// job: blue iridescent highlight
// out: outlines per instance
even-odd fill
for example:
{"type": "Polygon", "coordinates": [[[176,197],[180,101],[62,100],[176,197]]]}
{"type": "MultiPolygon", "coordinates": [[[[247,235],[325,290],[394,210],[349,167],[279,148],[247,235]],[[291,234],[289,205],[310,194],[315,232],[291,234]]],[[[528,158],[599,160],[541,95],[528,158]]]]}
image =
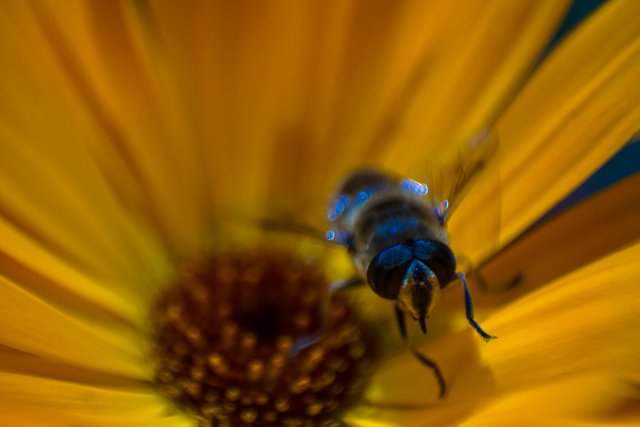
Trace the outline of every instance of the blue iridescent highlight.
{"type": "Polygon", "coordinates": [[[325,234],[324,238],[328,241],[338,244],[343,245],[348,245],[349,237],[348,239],[348,234],[344,232],[337,232],[333,230],[328,230],[325,234]]]}
{"type": "Polygon", "coordinates": [[[352,203],[348,208],[352,216],[357,211],[369,201],[372,195],[376,192],[376,188],[367,188],[359,192],[354,199],[352,203]]]}
{"type": "Polygon", "coordinates": [[[327,215],[330,221],[334,221],[342,215],[345,209],[349,205],[350,201],[349,196],[343,195],[339,195],[330,210],[328,211],[327,215]]]}
{"type": "Polygon", "coordinates": [[[399,239],[403,239],[407,236],[414,235],[416,231],[422,223],[415,218],[394,218],[379,223],[376,230],[376,234],[386,240],[391,241],[395,241],[399,239]]]}
{"type": "Polygon", "coordinates": [[[371,193],[370,191],[360,191],[357,196],[356,201],[358,204],[362,204],[368,200],[370,199],[371,193]]]}
{"type": "Polygon", "coordinates": [[[369,187],[361,191],[353,197],[343,194],[337,197],[333,205],[327,213],[327,216],[330,221],[335,222],[339,220],[348,221],[354,216],[361,207],[365,205],[378,190],[374,187],[369,187]]]}
{"type": "Polygon", "coordinates": [[[444,200],[441,204],[433,208],[433,211],[435,215],[438,219],[441,224],[444,224],[446,221],[447,211],[449,207],[449,202],[448,200],[444,200]]]}
{"type": "Polygon", "coordinates": [[[408,191],[420,196],[423,196],[427,194],[429,190],[427,185],[419,182],[412,179],[405,179],[401,181],[401,187],[403,191],[408,191]]]}
{"type": "Polygon", "coordinates": [[[406,245],[402,244],[398,244],[386,249],[379,254],[376,261],[378,261],[384,268],[389,269],[402,265],[409,261],[413,258],[413,253],[406,245]]]}

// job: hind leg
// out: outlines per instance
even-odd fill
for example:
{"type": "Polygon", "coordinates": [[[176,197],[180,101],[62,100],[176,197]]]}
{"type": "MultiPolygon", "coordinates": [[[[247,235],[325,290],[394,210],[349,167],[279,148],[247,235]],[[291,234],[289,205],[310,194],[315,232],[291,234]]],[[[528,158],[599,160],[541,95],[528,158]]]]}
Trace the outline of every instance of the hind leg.
{"type": "Polygon", "coordinates": [[[322,298],[321,307],[320,306],[321,313],[320,326],[316,332],[300,337],[296,339],[290,352],[291,355],[295,356],[301,351],[317,342],[324,336],[327,325],[327,312],[329,309],[331,293],[336,292],[344,291],[361,286],[365,283],[363,279],[359,277],[355,277],[345,280],[333,282],[329,285],[329,289],[322,298]]]}
{"type": "Polygon", "coordinates": [[[407,333],[405,313],[397,304],[394,306],[396,319],[401,337],[408,350],[425,366],[432,370],[440,388],[439,398],[443,398],[446,392],[446,385],[444,377],[437,363],[421,353],[409,342],[407,333]]]}

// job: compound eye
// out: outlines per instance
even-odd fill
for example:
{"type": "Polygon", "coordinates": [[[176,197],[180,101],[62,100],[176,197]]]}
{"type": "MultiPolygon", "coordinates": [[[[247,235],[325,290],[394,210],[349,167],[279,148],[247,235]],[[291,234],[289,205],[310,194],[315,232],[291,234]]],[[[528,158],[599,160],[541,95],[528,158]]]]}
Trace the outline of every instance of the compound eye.
{"type": "Polygon", "coordinates": [[[441,242],[434,240],[419,240],[414,243],[413,249],[416,258],[424,262],[436,275],[441,286],[444,287],[454,279],[456,271],[456,260],[454,254],[448,246],[441,242]]]}
{"type": "Polygon", "coordinates": [[[391,247],[384,250],[374,257],[369,266],[367,272],[367,280],[373,291],[379,296],[386,299],[393,300],[397,299],[409,264],[413,257],[411,250],[406,245],[400,244],[391,247]]]}

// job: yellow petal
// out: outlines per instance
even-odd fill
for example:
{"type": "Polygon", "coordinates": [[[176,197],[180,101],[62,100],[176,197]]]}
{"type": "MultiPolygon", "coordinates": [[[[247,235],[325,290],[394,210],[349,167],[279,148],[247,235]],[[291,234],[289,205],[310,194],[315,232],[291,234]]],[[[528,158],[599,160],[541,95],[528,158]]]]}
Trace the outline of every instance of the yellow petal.
{"type": "Polygon", "coordinates": [[[0,373],[0,393],[2,409],[0,413],[0,421],[5,421],[4,425],[8,425],[9,420],[17,421],[17,425],[34,425],[39,419],[45,425],[82,425],[97,426],[120,425],[149,425],[176,426],[189,425],[184,418],[170,415],[168,404],[157,395],[153,389],[124,389],[89,386],[8,373],[0,373]],[[43,419],[48,414],[50,419],[43,419]]]}
{"type": "Polygon", "coordinates": [[[560,22],[569,2],[525,2],[493,1],[489,2],[466,2],[462,8],[459,3],[436,2],[435,10],[414,14],[416,24],[424,27],[426,44],[421,52],[423,69],[407,95],[406,105],[397,106],[390,103],[390,108],[398,108],[380,119],[380,126],[397,127],[397,134],[393,135],[380,158],[389,166],[397,168],[401,165],[426,166],[425,162],[433,148],[461,143],[492,123],[507,104],[560,22]],[[391,118],[397,123],[388,123],[391,118]]]}
{"type": "Polygon", "coordinates": [[[503,425],[536,426],[542,425],[551,426],[587,427],[636,425],[640,412],[640,408],[637,404],[638,393],[631,384],[619,384],[616,379],[609,374],[596,371],[563,378],[519,391],[488,402],[481,406],[479,411],[461,425],[472,427],[503,425]]]}
{"type": "Polygon", "coordinates": [[[304,207],[306,201],[322,199],[338,176],[357,164],[375,158],[401,168],[383,153],[382,147],[394,148],[406,162],[408,152],[428,153],[428,148],[442,144],[441,133],[467,135],[471,128],[495,112],[552,33],[566,6],[566,2],[527,3],[521,2],[466,2],[464,9],[446,2],[384,2],[371,6],[348,1],[316,2],[286,1],[248,7],[241,3],[196,4],[190,8],[180,8],[172,2],[152,2],[150,15],[157,23],[171,66],[184,76],[180,83],[184,95],[198,94],[198,105],[190,101],[199,135],[218,144],[208,144],[216,196],[229,197],[248,195],[265,201],[264,183],[257,183],[265,170],[264,157],[273,162],[268,203],[285,193],[304,207]],[[243,164],[242,175],[235,174],[233,192],[228,186],[229,164],[243,164]],[[388,132],[402,126],[402,138],[388,132]],[[459,131],[461,119],[470,123],[459,131]],[[492,26],[498,20],[501,32],[492,26]]]}
{"type": "MultiPolygon", "coordinates": [[[[0,148],[0,213],[3,217],[1,251],[27,265],[29,253],[17,253],[10,243],[16,239],[27,239],[29,244],[54,253],[53,257],[91,277],[100,277],[99,281],[108,282],[126,297],[137,299],[140,293],[149,295],[149,278],[161,278],[167,264],[157,237],[149,228],[149,224],[128,209],[106,180],[92,155],[84,145],[84,141],[105,140],[104,131],[97,128],[86,105],[79,101],[55,54],[38,23],[31,15],[26,2],[8,2],[0,4],[0,44],[3,50],[0,84],[0,137],[2,141],[0,148]]],[[[121,170],[113,169],[115,177],[121,170]]]]}
{"type": "Polygon", "coordinates": [[[189,109],[175,102],[171,84],[164,73],[166,65],[155,50],[159,41],[146,39],[143,30],[148,27],[144,16],[140,16],[136,5],[125,1],[103,3],[87,2],[67,3],[63,12],[55,1],[32,8],[33,16],[46,36],[51,49],[56,51],[70,85],[89,109],[99,131],[103,131],[107,139],[97,138],[87,141],[104,172],[118,193],[164,232],[170,240],[175,250],[198,250],[204,236],[202,230],[207,224],[209,212],[203,157],[199,153],[203,140],[186,126],[191,119],[189,109]],[[112,165],[124,171],[124,177],[114,176],[110,173],[112,165]]]}
{"type": "MultiPolygon", "coordinates": [[[[322,68],[322,60],[316,60],[324,55],[313,43],[317,30],[332,34],[332,40],[341,36],[331,32],[343,22],[348,3],[333,5],[328,2],[319,3],[283,1],[266,4],[256,4],[220,2],[212,3],[193,2],[186,8],[171,2],[151,2],[147,17],[158,26],[151,34],[160,45],[179,88],[177,101],[191,116],[192,132],[202,141],[213,198],[220,203],[231,200],[265,200],[269,193],[265,191],[271,183],[264,178],[275,163],[275,172],[286,175],[292,169],[308,177],[319,170],[315,162],[305,162],[305,172],[294,166],[300,153],[305,153],[304,159],[310,159],[310,153],[320,154],[324,151],[298,117],[307,110],[307,92],[316,88],[308,87],[307,76],[316,76],[315,67],[322,68]],[[274,149],[274,143],[282,140],[282,150],[274,149]],[[286,162],[289,167],[279,167],[286,162]],[[325,14],[332,19],[322,18],[325,14]]],[[[286,183],[295,189],[299,181],[286,183]]]]}
{"type": "MultiPolygon", "coordinates": [[[[501,195],[491,193],[492,189],[477,185],[451,221],[451,231],[463,242],[466,234],[473,232],[465,226],[472,223],[476,212],[491,203],[501,202],[501,219],[500,242],[504,244],[510,241],[582,182],[610,157],[640,129],[640,78],[640,22],[636,18],[640,12],[640,2],[620,0],[606,3],[561,43],[543,63],[496,125],[502,142],[498,167],[502,185],[501,195]]],[[[478,261],[494,248],[466,246],[465,251],[478,261]]]]}
{"type": "Polygon", "coordinates": [[[147,378],[147,373],[144,366],[144,349],[145,343],[140,336],[125,328],[105,327],[94,324],[85,319],[79,320],[68,315],[54,307],[47,304],[9,280],[0,277],[0,343],[7,346],[45,358],[134,378],[147,378]]]}
{"type": "Polygon", "coordinates": [[[41,356],[23,352],[0,344],[0,371],[50,379],[81,384],[119,388],[134,387],[139,387],[146,384],[145,382],[134,378],[120,376],[110,373],[88,369],[76,365],[66,364],[60,361],[54,361],[50,359],[46,359],[41,356]]]}
{"type": "Polygon", "coordinates": [[[637,362],[640,358],[640,342],[637,338],[640,327],[640,319],[637,315],[637,302],[640,297],[640,287],[636,286],[640,278],[640,243],[631,246],[566,276],[511,303],[484,321],[483,325],[501,338],[488,345],[480,345],[482,360],[490,364],[498,388],[503,392],[554,379],[564,375],[603,369],[611,375],[624,378],[626,372],[638,372],[637,362]]]}
{"type": "Polygon", "coordinates": [[[505,284],[518,275],[523,277],[514,291],[488,300],[489,303],[501,303],[530,291],[534,287],[539,286],[632,243],[640,238],[640,202],[640,174],[636,174],[617,183],[599,194],[593,196],[535,228],[501,252],[481,269],[483,277],[493,290],[499,292],[500,284],[505,284]]]}
{"type": "Polygon", "coordinates": [[[137,427],[193,427],[193,420],[184,415],[152,416],[124,416],[98,415],[94,416],[76,415],[63,410],[58,411],[43,409],[39,407],[17,404],[11,400],[7,402],[0,402],[0,421],[3,425],[31,427],[67,427],[72,426],[95,427],[129,427],[133,425],[137,427]]]}
{"type": "MultiPolygon", "coordinates": [[[[111,289],[122,293],[123,297],[138,301],[149,297],[148,281],[162,278],[166,270],[166,260],[157,242],[142,224],[125,215],[116,201],[107,196],[96,175],[90,171],[91,160],[75,151],[78,147],[31,142],[21,136],[4,141],[0,158],[0,179],[4,180],[0,192],[0,211],[2,217],[0,248],[8,257],[41,271],[46,266],[37,264],[39,258],[48,257],[51,261],[69,266],[85,276],[110,285],[111,289]],[[82,172],[80,167],[67,166],[69,161],[90,166],[82,172]]],[[[92,292],[88,287],[83,294],[92,292]]],[[[30,141],[47,141],[37,138],[30,141]]]]}
{"type": "Polygon", "coordinates": [[[3,218],[0,218],[0,257],[3,275],[24,287],[50,301],[54,301],[76,312],[82,311],[93,316],[103,313],[107,316],[139,322],[143,316],[138,299],[129,297],[125,294],[114,292],[118,285],[107,280],[88,277],[86,273],[78,271],[78,266],[72,262],[61,260],[59,251],[46,250],[42,244],[18,229],[3,218]]]}

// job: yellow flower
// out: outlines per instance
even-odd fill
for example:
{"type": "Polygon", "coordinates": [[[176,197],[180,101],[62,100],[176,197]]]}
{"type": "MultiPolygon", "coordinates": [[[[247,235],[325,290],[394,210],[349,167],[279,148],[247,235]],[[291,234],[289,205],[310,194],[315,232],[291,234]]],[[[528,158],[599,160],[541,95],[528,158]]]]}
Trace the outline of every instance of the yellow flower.
{"type": "MultiPolygon", "coordinates": [[[[639,420],[640,321],[634,305],[640,299],[638,178],[634,176],[513,245],[509,244],[609,158],[640,129],[640,2],[609,1],[567,38],[531,73],[536,60],[566,11],[566,1],[378,1],[171,2],[26,1],[12,0],[0,3],[0,420],[3,425],[102,426],[132,425],[193,426],[196,420],[175,410],[153,387],[148,366],[149,316],[160,288],[174,276],[179,261],[200,257],[221,234],[251,245],[257,237],[228,225],[237,211],[274,212],[287,208],[312,225],[322,227],[322,202],[340,177],[359,164],[376,164],[409,174],[418,172],[433,151],[450,152],[484,128],[496,127],[502,143],[496,164],[481,176],[452,219],[449,229],[454,249],[477,264],[496,251],[505,249],[481,269],[491,283],[500,283],[521,271],[524,283],[510,293],[476,295],[476,309],[484,327],[501,338],[484,345],[464,324],[461,293],[450,291],[432,315],[431,334],[420,348],[440,363],[452,392],[440,401],[432,375],[408,355],[399,355],[380,366],[361,405],[345,416],[349,424],[370,426],[427,425],[509,426],[634,424],[639,420]],[[497,193],[490,176],[501,178],[497,193]],[[478,226],[499,221],[495,230],[478,226]]],[[[344,259],[326,258],[328,274],[344,259]]]]}

